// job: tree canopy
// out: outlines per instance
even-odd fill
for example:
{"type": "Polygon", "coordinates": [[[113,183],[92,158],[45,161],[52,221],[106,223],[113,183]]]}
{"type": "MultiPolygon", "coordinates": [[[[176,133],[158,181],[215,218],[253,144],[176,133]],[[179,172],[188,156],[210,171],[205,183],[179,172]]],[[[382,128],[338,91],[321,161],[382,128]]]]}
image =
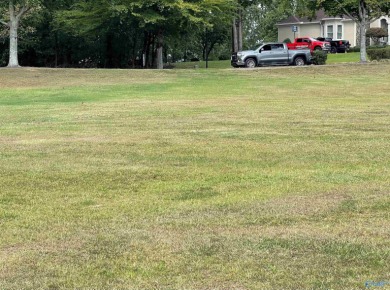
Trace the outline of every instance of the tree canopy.
{"type": "MultiPolygon", "coordinates": [[[[228,58],[233,48],[235,50],[253,46],[258,41],[274,41],[278,38],[275,23],[291,15],[309,14],[317,9],[323,8],[331,15],[347,14],[358,23],[364,40],[367,23],[380,15],[389,12],[390,0],[167,0],[0,0],[0,65],[19,66],[19,58],[24,66],[45,66],[121,68],[141,67],[148,68],[162,68],[163,58],[167,62],[181,60],[217,58],[228,58]]],[[[362,41],[362,61],[366,50],[362,41]]]]}
{"type": "Polygon", "coordinates": [[[366,32],[368,28],[370,23],[377,18],[386,14],[389,14],[390,10],[390,0],[313,0],[310,3],[312,9],[318,9],[323,8],[331,15],[337,15],[344,14],[348,16],[357,23],[360,31],[361,62],[366,62],[366,32]]]}

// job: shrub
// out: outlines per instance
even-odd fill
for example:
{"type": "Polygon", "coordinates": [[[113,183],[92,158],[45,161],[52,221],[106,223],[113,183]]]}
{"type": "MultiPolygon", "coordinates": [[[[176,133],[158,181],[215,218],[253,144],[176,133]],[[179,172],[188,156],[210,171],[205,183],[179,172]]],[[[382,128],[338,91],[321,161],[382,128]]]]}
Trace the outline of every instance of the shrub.
{"type": "Polygon", "coordinates": [[[312,60],[313,64],[318,65],[322,65],[326,64],[327,58],[327,53],[323,51],[319,50],[315,50],[312,55],[312,60]]]}
{"type": "Polygon", "coordinates": [[[289,38],[285,38],[287,39],[283,40],[283,43],[292,43],[290,39],[289,38]]]}
{"type": "Polygon", "coordinates": [[[218,59],[221,60],[230,60],[230,55],[226,54],[222,54],[218,56],[218,59]]]}
{"type": "Polygon", "coordinates": [[[381,49],[387,46],[385,45],[387,44],[381,44],[377,45],[372,45],[368,47],[367,46],[367,50],[374,49],[381,49]]]}
{"type": "Polygon", "coordinates": [[[367,28],[366,36],[371,38],[376,45],[380,44],[379,43],[379,39],[388,36],[388,31],[382,28],[369,28],[368,30],[367,28]]]}
{"type": "Polygon", "coordinates": [[[358,46],[354,46],[356,47],[352,47],[347,51],[350,52],[352,53],[353,52],[360,52],[360,47],[358,46]]]}
{"type": "Polygon", "coordinates": [[[390,47],[385,47],[387,48],[371,49],[367,50],[367,54],[369,58],[371,61],[375,60],[377,61],[385,59],[390,59],[390,47]]]}

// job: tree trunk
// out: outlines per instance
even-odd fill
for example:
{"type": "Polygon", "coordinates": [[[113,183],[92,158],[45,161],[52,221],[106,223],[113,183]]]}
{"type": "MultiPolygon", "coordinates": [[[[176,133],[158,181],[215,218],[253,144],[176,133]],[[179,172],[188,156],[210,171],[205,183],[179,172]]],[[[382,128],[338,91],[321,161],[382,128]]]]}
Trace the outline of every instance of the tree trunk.
{"type": "Polygon", "coordinates": [[[9,56],[9,60],[8,67],[14,68],[15,67],[21,67],[19,66],[18,57],[18,31],[20,20],[23,16],[30,8],[30,7],[25,5],[21,6],[17,6],[20,8],[17,12],[15,9],[14,0],[9,0],[9,11],[10,20],[8,24],[5,24],[9,27],[10,31],[9,38],[10,36],[9,56]]]}
{"type": "Polygon", "coordinates": [[[237,19],[235,19],[233,20],[232,31],[232,51],[234,52],[238,52],[239,50],[238,45],[238,41],[237,24],[237,19]]]}
{"type": "Polygon", "coordinates": [[[156,54],[157,58],[156,59],[156,68],[159,69],[163,69],[163,31],[161,30],[159,30],[157,37],[156,54]]]}
{"type": "Polygon", "coordinates": [[[241,7],[239,10],[238,17],[239,17],[238,21],[238,25],[237,30],[238,30],[237,34],[238,38],[238,51],[242,51],[243,45],[243,13],[241,7]]]}
{"type": "Polygon", "coordinates": [[[367,50],[366,37],[366,24],[364,20],[363,22],[365,23],[360,23],[360,61],[361,63],[365,63],[367,62],[367,58],[366,54],[367,50]]]}
{"type": "Polygon", "coordinates": [[[233,19],[232,36],[233,40],[232,47],[233,52],[241,51],[243,46],[243,31],[242,33],[243,27],[242,29],[243,25],[242,9],[237,10],[237,18],[233,19]]]}
{"type": "Polygon", "coordinates": [[[59,34],[55,33],[55,68],[59,67],[58,66],[58,60],[59,50],[58,39],[58,35],[59,34]]]}
{"type": "Polygon", "coordinates": [[[19,66],[18,57],[18,31],[19,21],[13,17],[11,17],[10,24],[10,37],[9,56],[9,60],[8,67],[14,68],[17,67],[21,67],[19,66]]]}
{"type": "Polygon", "coordinates": [[[208,42],[207,44],[208,39],[207,34],[207,30],[206,28],[205,37],[203,38],[202,45],[202,60],[205,61],[206,59],[206,53],[208,42]]]}
{"type": "Polygon", "coordinates": [[[156,42],[156,38],[154,33],[151,33],[151,41],[150,39],[151,47],[151,60],[148,66],[150,68],[154,68],[156,65],[156,55],[155,50],[156,42]]]}
{"type": "Polygon", "coordinates": [[[368,13],[365,1],[364,0],[360,0],[359,3],[359,17],[360,39],[360,61],[361,63],[365,63],[367,62],[366,49],[367,45],[366,44],[366,39],[367,23],[368,13]]]}
{"type": "Polygon", "coordinates": [[[144,32],[144,45],[142,55],[142,68],[146,68],[148,63],[149,56],[150,42],[150,36],[149,32],[145,31],[144,32]]]}
{"type": "Polygon", "coordinates": [[[115,67],[114,61],[113,42],[113,37],[109,32],[108,35],[106,37],[106,46],[105,59],[105,63],[104,67],[107,68],[111,68],[115,67]]]}

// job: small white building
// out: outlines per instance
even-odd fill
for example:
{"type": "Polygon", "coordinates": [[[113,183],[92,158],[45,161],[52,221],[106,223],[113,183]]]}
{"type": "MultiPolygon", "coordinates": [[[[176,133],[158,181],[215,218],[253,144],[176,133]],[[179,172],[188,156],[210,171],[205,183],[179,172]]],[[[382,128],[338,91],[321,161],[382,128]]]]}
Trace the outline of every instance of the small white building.
{"type": "MultiPolygon", "coordinates": [[[[296,37],[329,37],[335,39],[342,39],[349,40],[351,46],[357,46],[359,42],[358,26],[352,19],[345,15],[342,15],[337,17],[325,15],[325,11],[321,10],[316,13],[314,18],[292,16],[282,21],[277,24],[278,30],[278,41],[281,42],[288,38],[292,40],[296,37]]],[[[387,38],[382,39],[382,41],[390,45],[390,20],[389,16],[383,16],[371,23],[370,27],[381,27],[388,31],[389,35],[387,38]]]]}

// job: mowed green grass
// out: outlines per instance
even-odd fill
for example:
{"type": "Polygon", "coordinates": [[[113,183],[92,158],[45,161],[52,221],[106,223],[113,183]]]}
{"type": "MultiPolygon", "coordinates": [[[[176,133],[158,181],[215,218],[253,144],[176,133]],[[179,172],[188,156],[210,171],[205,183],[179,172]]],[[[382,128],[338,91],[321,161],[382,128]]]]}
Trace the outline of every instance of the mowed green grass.
{"type": "Polygon", "coordinates": [[[368,65],[289,67],[267,69],[173,70],[156,71],[124,70],[0,69],[0,289],[364,289],[366,281],[390,281],[390,103],[389,64],[368,65]]]}
{"type": "MultiPolygon", "coordinates": [[[[360,53],[353,52],[351,53],[346,53],[328,54],[328,58],[326,64],[335,64],[356,63],[360,63],[360,53]]],[[[199,61],[197,62],[186,62],[176,63],[172,64],[175,69],[191,69],[206,68],[206,61],[199,61]]],[[[208,61],[208,67],[212,69],[218,69],[231,68],[230,60],[226,60],[222,61],[208,61]]]]}
{"type": "Polygon", "coordinates": [[[348,53],[344,53],[328,54],[327,64],[335,64],[354,63],[359,63],[360,61],[360,53],[358,52],[352,52],[348,53]]]}

